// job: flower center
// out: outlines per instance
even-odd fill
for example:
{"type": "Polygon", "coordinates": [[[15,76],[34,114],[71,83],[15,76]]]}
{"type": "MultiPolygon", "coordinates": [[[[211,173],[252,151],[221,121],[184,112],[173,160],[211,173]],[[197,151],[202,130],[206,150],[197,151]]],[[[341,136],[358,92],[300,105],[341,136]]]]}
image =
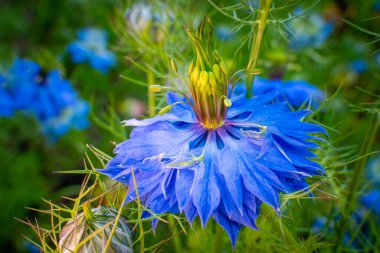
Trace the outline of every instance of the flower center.
{"type": "Polygon", "coordinates": [[[190,64],[188,72],[190,83],[188,87],[192,98],[192,106],[198,120],[204,128],[211,129],[218,128],[223,125],[225,117],[227,112],[227,108],[231,105],[231,101],[227,98],[228,88],[228,75],[227,68],[216,52],[212,53],[211,50],[211,43],[212,27],[210,21],[208,22],[209,26],[209,30],[207,44],[203,42],[203,34],[206,22],[204,17],[198,29],[194,30],[191,25],[190,28],[186,27],[186,31],[192,42],[195,48],[197,56],[196,62],[190,64]]]}

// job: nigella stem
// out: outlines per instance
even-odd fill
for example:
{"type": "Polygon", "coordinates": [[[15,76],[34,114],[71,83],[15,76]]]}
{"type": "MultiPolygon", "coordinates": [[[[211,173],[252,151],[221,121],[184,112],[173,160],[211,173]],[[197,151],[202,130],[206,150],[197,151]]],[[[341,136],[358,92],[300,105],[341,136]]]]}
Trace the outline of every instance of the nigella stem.
{"type": "Polygon", "coordinates": [[[297,241],[294,237],[293,235],[287,228],[284,224],[281,224],[278,217],[272,209],[271,207],[265,204],[261,205],[262,214],[271,224],[273,228],[274,229],[283,237],[289,247],[290,252],[298,252],[297,249],[298,242],[297,241]]]}
{"type": "Polygon", "coordinates": [[[358,184],[365,167],[368,158],[367,154],[369,153],[377,133],[378,126],[377,117],[378,117],[376,113],[374,113],[371,122],[369,131],[367,131],[360,150],[359,156],[363,156],[363,158],[358,161],[355,166],[351,180],[349,184],[349,189],[346,200],[345,200],[343,208],[343,213],[342,217],[340,221],[340,226],[337,226],[338,230],[337,252],[340,252],[343,241],[343,236],[347,227],[348,220],[351,218],[349,214],[351,212],[352,202],[355,201],[355,194],[357,190],[358,184]]]}
{"type": "Polygon", "coordinates": [[[132,168],[131,173],[132,171],[132,176],[134,187],[134,188],[136,195],[137,211],[138,220],[139,228],[139,236],[138,240],[140,240],[140,253],[144,253],[145,251],[145,240],[144,236],[145,236],[142,219],[142,212],[143,212],[139,194],[137,186],[137,182],[135,177],[134,168],[132,168]]]}
{"type": "MultiPolygon", "coordinates": [[[[148,104],[149,116],[151,117],[155,116],[155,96],[154,92],[148,90],[148,104]]],[[[148,86],[151,85],[153,85],[155,81],[154,75],[152,71],[148,71],[147,74],[147,80],[148,86]]]]}
{"type": "Polygon", "coordinates": [[[179,235],[181,235],[180,234],[173,218],[170,214],[168,217],[168,219],[169,223],[173,230],[173,235],[174,235],[173,239],[174,249],[175,247],[175,252],[182,252],[182,247],[179,235]]]}
{"type": "MultiPolygon", "coordinates": [[[[246,88],[247,86],[247,96],[248,98],[252,96],[252,84],[254,80],[254,74],[259,54],[261,46],[263,36],[266,28],[267,22],[267,18],[269,13],[271,2],[273,0],[260,0],[259,15],[258,20],[259,18],[256,35],[254,31],[253,34],[254,35],[253,42],[251,48],[249,60],[247,67],[246,88]]],[[[254,22],[253,26],[257,25],[254,22]]],[[[255,30],[254,26],[252,30],[255,30]]]]}

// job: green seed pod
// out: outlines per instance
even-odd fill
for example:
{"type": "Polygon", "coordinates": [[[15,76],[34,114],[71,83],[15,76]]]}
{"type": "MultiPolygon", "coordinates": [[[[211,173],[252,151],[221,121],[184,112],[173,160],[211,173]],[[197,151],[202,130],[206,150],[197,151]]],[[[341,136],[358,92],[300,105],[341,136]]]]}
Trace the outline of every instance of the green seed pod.
{"type": "MultiPolygon", "coordinates": [[[[110,208],[101,206],[97,208],[89,209],[84,204],[84,209],[85,211],[79,214],[72,220],[68,221],[62,229],[59,235],[59,250],[63,253],[70,253],[74,252],[81,253],[104,252],[105,248],[114,225],[115,220],[118,214],[118,212],[110,208]]],[[[127,223],[127,220],[121,216],[118,222],[117,226],[111,239],[110,245],[107,249],[106,253],[133,253],[132,244],[132,232],[127,223]]]]}

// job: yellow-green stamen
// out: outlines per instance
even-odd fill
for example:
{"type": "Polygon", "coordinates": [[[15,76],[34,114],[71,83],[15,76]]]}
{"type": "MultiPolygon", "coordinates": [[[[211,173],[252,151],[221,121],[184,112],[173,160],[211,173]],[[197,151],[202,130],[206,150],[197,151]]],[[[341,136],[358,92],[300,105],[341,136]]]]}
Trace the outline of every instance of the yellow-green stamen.
{"type": "MultiPolygon", "coordinates": [[[[191,63],[188,70],[188,75],[190,82],[189,88],[193,101],[192,105],[197,118],[204,128],[210,129],[214,129],[222,126],[227,112],[227,108],[231,105],[231,101],[227,98],[228,86],[228,74],[226,65],[224,63],[219,57],[216,52],[212,53],[211,50],[209,40],[205,47],[202,39],[206,21],[204,17],[198,29],[194,31],[192,27],[185,27],[188,34],[195,48],[197,55],[196,63],[191,63]]],[[[212,27],[209,21],[209,38],[212,33],[212,27]]]]}

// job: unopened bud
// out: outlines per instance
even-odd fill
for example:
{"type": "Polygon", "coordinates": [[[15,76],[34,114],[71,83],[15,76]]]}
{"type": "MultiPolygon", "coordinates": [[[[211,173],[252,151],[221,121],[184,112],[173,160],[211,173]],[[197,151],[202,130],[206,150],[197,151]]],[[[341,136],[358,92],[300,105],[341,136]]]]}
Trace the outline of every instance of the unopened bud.
{"type": "Polygon", "coordinates": [[[62,228],[59,235],[59,252],[66,253],[76,252],[81,253],[101,252],[112,253],[133,253],[132,244],[132,232],[127,223],[127,220],[122,216],[120,216],[114,231],[112,230],[119,212],[107,207],[101,207],[89,209],[89,206],[84,206],[85,212],[77,214],[75,218],[67,222],[62,228]],[[108,240],[110,240],[110,244],[105,251],[108,240]],[[111,231],[115,232],[112,235],[111,231]]]}

